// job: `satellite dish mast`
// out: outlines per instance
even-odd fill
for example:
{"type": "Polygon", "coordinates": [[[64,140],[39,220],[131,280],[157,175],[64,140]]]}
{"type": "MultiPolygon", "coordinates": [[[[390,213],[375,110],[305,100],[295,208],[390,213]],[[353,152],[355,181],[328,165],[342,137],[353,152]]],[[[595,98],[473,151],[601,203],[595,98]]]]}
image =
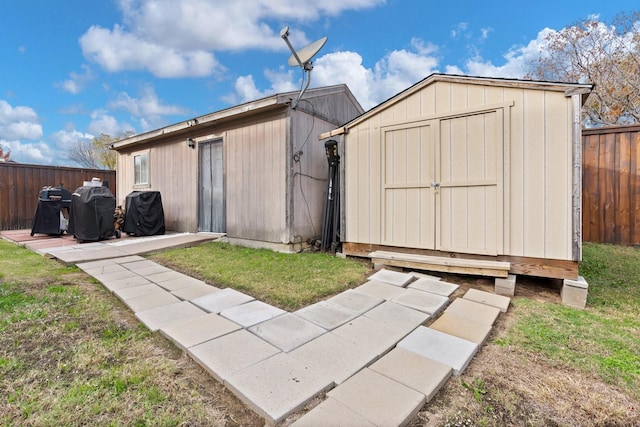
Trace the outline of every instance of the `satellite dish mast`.
{"type": "Polygon", "coordinates": [[[291,103],[291,108],[295,109],[298,103],[309,86],[311,77],[311,73],[313,66],[311,58],[316,55],[325,44],[327,40],[327,36],[316,41],[297,51],[293,47],[288,39],[289,31],[289,27],[285,26],[280,33],[281,38],[283,38],[292,53],[288,60],[288,65],[293,66],[299,66],[305,73],[305,80],[304,85],[299,94],[296,100],[291,103]]]}

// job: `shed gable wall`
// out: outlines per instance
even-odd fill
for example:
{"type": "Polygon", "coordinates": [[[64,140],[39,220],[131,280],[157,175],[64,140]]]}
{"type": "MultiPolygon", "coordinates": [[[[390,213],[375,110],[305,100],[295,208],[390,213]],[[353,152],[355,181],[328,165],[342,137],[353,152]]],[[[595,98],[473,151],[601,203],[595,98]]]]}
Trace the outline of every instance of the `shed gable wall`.
{"type": "MultiPolygon", "coordinates": [[[[501,153],[502,211],[495,214],[503,215],[498,236],[501,240],[497,246],[500,254],[506,255],[568,260],[572,259],[572,123],[572,101],[559,91],[493,86],[455,82],[436,81],[409,95],[351,128],[345,138],[345,225],[347,242],[377,244],[384,244],[383,170],[386,160],[382,129],[391,126],[400,127],[423,120],[436,130],[443,118],[462,117],[486,110],[502,111],[503,117],[502,134],[504,146],[501,153]]],[[[415,221],[408,221],[404,234],[415,235],[415,221]]],[[[412,247],[409,241],[403,246],[412,247]]]]}

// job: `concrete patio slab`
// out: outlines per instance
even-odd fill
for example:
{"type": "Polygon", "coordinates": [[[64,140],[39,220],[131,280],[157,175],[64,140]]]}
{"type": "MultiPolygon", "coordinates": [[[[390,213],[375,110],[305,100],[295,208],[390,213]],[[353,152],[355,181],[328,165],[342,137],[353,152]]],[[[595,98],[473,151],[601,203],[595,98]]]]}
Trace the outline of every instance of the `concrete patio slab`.
{"type": "Polygon", "coordinates": [[[336,399],[328,398],[296,421],[289,427],[377,427],[372,423],[349,408],[336,399]]]}
{"type": "Polygon", "coordinates": [[[325,333],[326,330],[314,324],[291,313],[287,313],[251,327],[248,330],[283,351],[288,352],[300,346],[325,333]]]}
{"type": "Polygon", "coordinates": [[[441,280],[435,280],[427,278],[420,278],[408,285],[408,288],[433,293],[447,297],[451,296],[459,287],[459,285],[451,283],[446,282],[441,280]]]}
{"type": "Polygon", "coordinates": [[[217,292],[211,293],[191,300],[191,302],[208,312],[215,313],[219,313],[224,310],[254,300],[254,298],[250,296],[230,288],[226,288],[217,292]]]}
{"type": "Polygon", "coordinates": [[[428,292],[412,289],[407,289],[402,293],[391,300],[391,301],[426,313],[433,317],[437,316],[449,303],[448,297],[428,292]]]}
{"type": "Polygon", "coordinates": [[[487,292],[472,288],[467,291],[463,297],[463,299],[473,301],[498,308],[504,314],[508,309],[511,299],[508,297],[487,292]]]}
{"type": "Polygon", "coordinates": [[[106,247],[100,243],[95,243],[100,246],[93,247],[78,245],[81,247],[73,246],[65,247],[61,249],[44,250],[44,255],[57,259],[61,262],[67,265],[71,265],[91,261],[116,258],[131,255],[130,253],[114,248],[106,247]]]}
{"type": "Polygon", "coordinates": [[[452,375],[452,368],[449,366],[422,356],[402,348],[395,348],[372,365],[371,364],[370,369],[396,381],[425,395],[427,404],[429,402],[452,375]]]}
{"type": "Polygon", "coordinates": [[[286,313],[286,311],[260,301],[255,300],[233,307],[223,310],[220,315],[246,328],[276,317],[286,313]]]}
{"type": "Polygon", "coordinates": [[[216,314],[212,313],[206,314],[202,316],[176,323],[171,324],[160,328],[160,333],[171,341],[180,348],[184,350],[228,334],[241,329],[241,326],[216,314]]]}
{"type": "Polygon", "coordinates": [[[474,343],[422,326],[420,326],[397,344],[397,347],[416,353],[424,357],[431,359],[449,366],[453,369],[453,374],[459,376],[466,368],[478,349],[478,345],[474,343]]]}
{"type": "Polygon", "coordinates": [[[189,348],[187,352],[191,357],[220,382],[224,382],[229,376],[238,371],[253,365],[276,354],[280,353],[280,350],[244,329],[236,331],[202,343],[189,348]]]}
{"type": "Polygon", "coordinates": [[[310,400],[334,386],[333,382],[316,370],[286,354],[281,353],[233,374],[225,381],[225,385],[250,407],[270,422],[275,424],[281,421],[288,415],[302,408],[310,400]]]}
{"type": "Polygon", "coordinates": [[[378,426],[404,426],[414,417],[426,401],[426,396],[408,387],[370,369],[366,368],[359,372],[344,383],[327,393],[328,397],[337,400],[361,416],[378,426]]]}
{"type": "Polygon", "coordinates": [[[361,316],[333,330],[332,333],[354,343],[368,353],[373,354],[379,357],[389,351],[403,335],[400,330],[390,328],[381,323],[363,316],[361,316]]]}
{"type": "Polygon", "coordinates": [[[475,322],[471,320],[451,314],[445,312],[434,322],[429,327],[438,331],[482,345],[489,335],[492,329],[492,326],[481,323],[475,322]]]}
{"type": "Polygon", "coordinates": [[[461,298],[456,298],[444,312],[451,314],[491,326],[499,316],[500,312],[498,308],[461,298]]]}
{"type": "Polygon", "coordinates": [[[373,296],[379,298],[386,300],[389,300],[403,292],[403,288],[393,285],[386,283],[373,280],[370,280],[365,283],[361,285],[354,289],[355,291],[373,296]]]}
{"type": "Polygon", "coordinates": [[[201,285],[206,283],[200,280],[185,275],[181,275],[183,276],[172,279],[164,281],[159,281],[155,280],[154,282],[163,288],[171,292],[187,287],[201,285]]]}
{"type": "Polygon", "coordinates": [[[332,304],[327,301],[322,301],[295,311],[294,314],[319,326],[328,331],[332,330],[341,325],[356,317],[359,314],[338,304],[332,304]]]}
{"type": "Polygon", "coordinates": [[[399,338],[403,337],[431,318],[429,314],[395,303],[391,301],[387,301],[364,314],[365,317],[380,323],[390,330],[397,331],[399,338]]]}
{"type": "Polygon", "coordinates": [[[384,299],[367,294],[360,293],[351,289],[345,291],[325,301],[329,304],[340,306],[355,313],[363,313],[382,303],[384,299]]]}
{"type": "Polygon", "coordinates": [[[119,298],[124,301],[129,299],[156,293],[167,293],[167,291],[155,284],[151,283],[149,284],[141,285],[139,286],[122,288],[114,290],[113,293],[119,298]]]}
{"type": "Polygon", "coordinates": [[[197,307],[189,302],[184,301],[178,303],[160,307],[146,311],[136,313],[135,316],[150,330],[154,332],[158,331],[160,328],[189,320],[205,316],[207,313],[197,307]]]}
{"type": "Polygon", "coordinates": [[[154,308],[177,303],[181,302],[180,300],[166,291],[161,293],[154,293],[124,300],[124,303],[135,313],[149,310],[154,308]]]}
{"type": "Polygon", "coordinates": [[[203,284],[192,285],[188,287],[179,289],[171,292],[172,294],[181,299],[191,301],[197,298],[214,293],[220,291],[220,289],[213,286],[207,284],[203,282],[203,284]]]}
{"type": "Polygon", "coordinates": [[[374,352],[367,352],[359,347],[353,342],[331,333],[327,333],[290,352],[290,356],[314,368],[319,372],[327,376],[337,384],[342,383],[357,372],[368,365],[379,356],[374,352]]]}
{"type": "Polygon", "coordinates": [[[107,281],[102,282],[105,287],[112,292],[116,290],[126,288],[139,286],[149,284],[151,284],[151,282],[140,276],[134,275],[135,276],[123,279],[107,281]]]}
{"type": "Polygon", "coordinates": [[[414,276],[410,274],[393,271],[391,270],[381,269],[369,277],[368,280],[378,281],[401,287],[406,287],[410,282],[414,280],[414,276]]]}

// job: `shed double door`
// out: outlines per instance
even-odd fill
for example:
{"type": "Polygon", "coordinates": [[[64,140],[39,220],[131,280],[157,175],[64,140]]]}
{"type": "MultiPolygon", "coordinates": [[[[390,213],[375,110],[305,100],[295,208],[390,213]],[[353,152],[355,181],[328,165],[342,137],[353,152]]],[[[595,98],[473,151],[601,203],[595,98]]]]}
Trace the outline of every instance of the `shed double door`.
{"type": "Polygon", "coordinates": [[[388,127],[382,129],[383,153],[383,200],[382,225],[383,243],[390,246],[411,247],[457,252],[496,255],[502,248],[502,179],[503,131],[501,110],[388,127]]]}
{"type": "Polygon", "coordinates": [[[209,232],[217,232],[222,233],[226,232],[226,218],[224,182],[223,140],[221,138],[215,140],[207,141],[199,144],[199,166],[198,176],[199,182],[198,215],[198,231],[209,232]]]}

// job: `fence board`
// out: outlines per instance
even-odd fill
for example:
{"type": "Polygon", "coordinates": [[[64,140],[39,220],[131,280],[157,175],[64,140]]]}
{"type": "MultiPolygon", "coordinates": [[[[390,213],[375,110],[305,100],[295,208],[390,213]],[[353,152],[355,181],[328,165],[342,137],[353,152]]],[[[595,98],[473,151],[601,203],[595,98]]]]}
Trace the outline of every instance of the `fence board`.
{"type": "Polygon", "coordinates": [[[30,229],[37,202],[37,197],[43,186],[57,186],[62,183],[65,188],[72,192],[86,181],[90,181],[94,176],[108,182],[111,192],[116,194],[116,171],[90,169],[21,164],[10,162],[0,162],[0,230],[19,229],[30,229]]]}
{"type": "Polygon", "coordinates": [[[640,245],[640,178],[637,173],[640,162],[640,125],[634,125],[583,130],[583,241],[628,245],[640,245]]]}

